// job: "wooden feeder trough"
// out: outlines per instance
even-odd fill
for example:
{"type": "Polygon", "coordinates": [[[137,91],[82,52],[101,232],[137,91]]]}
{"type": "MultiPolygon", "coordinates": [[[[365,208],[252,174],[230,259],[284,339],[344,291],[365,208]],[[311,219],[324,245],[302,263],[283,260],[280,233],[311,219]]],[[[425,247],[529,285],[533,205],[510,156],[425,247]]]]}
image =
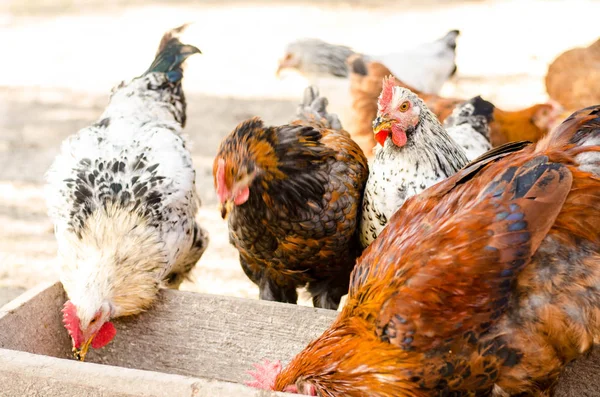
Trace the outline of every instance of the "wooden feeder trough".
{"type": "Polygon", "coordinates": [[[98,350],[90,349],[84,363],[73,359],[70,339],[62,324],[61,308],[66,300],[66,295],[60,283],[32,289],[0,308],[0,396],[100,396],[104,397],[123,396],[204,396],[208,397],[223,396],[293,396],[287,393],[277,393],[251,388],[243,385],[253,364],[266,359],[288,362],[313,339],[320,335],[337,316],[335,311],[278,303],[168,290],[162,291],[157,302],[152,309],[140,315],[116,320],[117,335],[107,346],[98,350]]]}
{"type": "MultiPolygon", "coordinates": [[[[0,396],[89,397],[161,396],[176,397],[243,397],[298,396],[286,393],[278,393],[250,388],[242,385],[250,376],[245,372],[264,359],[279,359],[285,364],[311,341],[322,333],[338,315],[333,311],[278,303],[168,290],[162,291],[153,309],[140,315],[115,321],[118,332],[114,340],[102,349],[89,351],[85,363],[73,360],[70,339],[62,324],[61,309],[67,298],[60,282],[32,289],[0,308],[0,396]]],[[[585,397],[600,396],[600,387],[597,380],[600,373],[600,349],[596,348],[591,355],[569,364],[559,380],[554,397],[585,397]]]]}

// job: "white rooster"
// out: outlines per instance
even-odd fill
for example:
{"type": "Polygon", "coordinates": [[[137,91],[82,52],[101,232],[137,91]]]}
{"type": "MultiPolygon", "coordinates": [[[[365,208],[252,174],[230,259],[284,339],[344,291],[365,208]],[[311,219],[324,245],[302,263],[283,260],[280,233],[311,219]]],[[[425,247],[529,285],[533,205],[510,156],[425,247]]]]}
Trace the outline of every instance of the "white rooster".
{"type": "Polygon", "coordinates": [[[76,357],[83,361],[90,345],[98,349],[112,340],[116,331],[110,320],[116,317],[134,315],[148,308],[154,302],[160,286],[177,288],[202,255],[208,245],[208,233],[196,223],[195,218],[200,202],[195,189],[195,174],[190,153],[181,134],[186,118],[186,104],[181,84],[183,74],[182,65],[186,58],[201,51],[194,46],[182,44],[176,36],[186,27],[182,26],[166,33],[162,38],[155,60],[144,74],[114,88],[107,108],[96,123],[81,130],[64,141],[59,154],[47,173],[47,203],[57,238],[61,280],[69,298],[63,309],[65,325],[72,339],[76,357]]]}

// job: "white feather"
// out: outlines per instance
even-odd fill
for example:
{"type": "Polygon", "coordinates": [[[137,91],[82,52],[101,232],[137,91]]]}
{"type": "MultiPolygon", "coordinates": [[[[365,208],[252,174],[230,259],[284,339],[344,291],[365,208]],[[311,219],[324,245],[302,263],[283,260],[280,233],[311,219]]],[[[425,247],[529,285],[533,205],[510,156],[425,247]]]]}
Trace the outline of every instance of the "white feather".
{"type": "Polygon", "coordinates": [[[62,281],[69,296],[77,305],[80,318],[92,316],[102,302],[109,301],[116,315],[131,314],[144,309],[154,298],[158,286],[170,272],[185,272],[185,268],[193,266],[205,249],[208,241],[205,231],[197,226],[194,219],[199,203],[195,187],[195,173],[190,154],[181,135],[184,106],[181,94],[171,88],[164,73],[152,73],[115,88],[108,106],[98,122],[69,137],[62,143],[60,152],[47,173],[46,195],[49,214],[55,226],[62,281]]]}

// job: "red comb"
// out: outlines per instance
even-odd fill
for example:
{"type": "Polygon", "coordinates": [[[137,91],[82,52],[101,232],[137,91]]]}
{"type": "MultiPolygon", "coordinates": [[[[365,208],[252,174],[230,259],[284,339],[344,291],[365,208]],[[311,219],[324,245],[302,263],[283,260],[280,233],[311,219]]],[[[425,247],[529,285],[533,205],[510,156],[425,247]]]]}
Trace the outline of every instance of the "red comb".
{"type": "Polygon", "coordinates": [[[246,385],[252,387],[265,390],[274,390],[276,376],[281,372],[282,368],[281,362],[278,360],[271,362],[265,359],[263,363],[253,364],[256,370],[250,370],[246,372],[255,379],[245,382],[246,385]]]}
{"type": "Polygon", "coordinates": [[[391,76],[384,77],[382,91],[378,100],[378,104],[380,108],[385,109],[387,105],[391,102],[393,95],[393,88],[399,85],[399,83],[394,77],[390,75],[391,76]]]}
{"type": "Polygon", "coordinates": [[[73,341],[73,345],[77,348],[79,348],[83,342],[83,337],[82,333],[80,329],[80,322],[78,317],[76,313],[76,308],[74,304],[69,300],[64,305],[62,310],[63,316],[63,321],[64,325],[67,330],[73,341]]]}

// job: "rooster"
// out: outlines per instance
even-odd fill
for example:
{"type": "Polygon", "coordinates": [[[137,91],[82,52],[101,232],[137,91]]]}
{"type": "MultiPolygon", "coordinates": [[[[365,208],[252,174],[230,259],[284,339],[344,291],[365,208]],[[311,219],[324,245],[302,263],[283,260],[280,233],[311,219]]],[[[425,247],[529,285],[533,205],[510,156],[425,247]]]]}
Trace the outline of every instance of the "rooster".
{"type": "MultiPolygon", "coordinates": [[[[371,133],[371,124],[376,115],[377,107],[377,97],[381,91],[383,78],[391,74],[391,70],[377,61],[365,62],[364,58],[357,54],[351,56],[348,60],[350,67],[350,89],[353,109],[352,120],[353,129],[351,131],[352,137],[360,143],[362,150],[369,154],[376,144],[371,133]]],[[[514,111],[506,111],[495,107],[493,113],[493,119],[490,124],[490,139],[492,146],[498,146],[508,142],[524,140],[535,142],[545,135],[563,110],[555,103],[549,102],[514,111]]],[[[457,106],[464,102],[464,99],[439,97],[438,95],[425,93],[402,80],[400,84],[414,92],[425,101],[428,107],[442,123],[452,113],[457,106]]]]}
{"type": "Polygon", "coordinates": [[[182,44],[177,37],[184,27],[165,33],[154,61],[145,73],[127,83],[122,83],[113,90],[109,103],[98,122],[67,138],[47,174],[47,201],[57,240],[61,280],[69,298],[63,309],[65,325],[71,337],[76,357],[83,361],[90,346],[98,349],[111,341],[117,332],[110,320],[117,317],[134,315],[148,308],[156,298],[160,286],[177,288],[202,255],[208,244],[208,233],[196,223],[195,217],[200,203],[195,188],[195,174],[191,156],[181,135],[186,118],[186,104],[181,84],[183,75],[182,64],[190,56],[201,51],[194,46],[182,44]]]}
{"type": "Polygon", "coordinates": [[[214,162],[213,171],[215,186],[224,218],[228,217],[230,242],[238,249],[241,266],[249,278],[259,286],[260,299],[291,303],[297,303],[297,287],[307,285],[315,307],[337,309],[342,296],[347,293],[350,272],[354,265],[358,250],[355,240],[361,196],[368,173],[366,158],[358,146],[341,127],[338,118],[326,112],[327,99],[318,96],[316,88],[308,87],[302,104],[298,110],[298,119],[290,124],[276,127],[268,127],[257,117],[242,123],[222,141],[214,162]]]}
{"type": "Polygon", "coordinates": [[[451,136],[465,140],[471,155],[479,155],[491,147],[484,137],[487,121],[491,116],[494,106],[478,97],[465,103],[464,108],[457,110],[454,122],[456,126],[448,126],[448,130],[444,129],[435,116],[427,107],[422,100],[409,90],[401,87],[398,81],[391,77],[385,79],[383,89],[379,98],[377,117],[374,122],[374,131],[376,139],[382,147],[377,150],[370,168],[370,173],[365,189],[360,226],[360,240],[363,248],[369,245],[378,235],[398,208],[410,197],[421,192],[430,186],[454,174],[466,164],[469,160],[463,148],[451,136]],[[476,131],[472,125],[479,127],[483,132],[476,131]]]}
{"type": "Polygon", "coordinates": [[[549,135],[534,145],[511,144],[492,150],[447,180],[410,199],[396,214],[376,241],[364,252],[352,274],[348,300],[338,318],[324,333],[300,352],[280,374],[277,365],[260,366],[255,386],[319,396],[443,396],[534,395],[550,392],[562,367],[585,354],[600,337],[600,145],[600,105],[576,112],[549,135]]]}

